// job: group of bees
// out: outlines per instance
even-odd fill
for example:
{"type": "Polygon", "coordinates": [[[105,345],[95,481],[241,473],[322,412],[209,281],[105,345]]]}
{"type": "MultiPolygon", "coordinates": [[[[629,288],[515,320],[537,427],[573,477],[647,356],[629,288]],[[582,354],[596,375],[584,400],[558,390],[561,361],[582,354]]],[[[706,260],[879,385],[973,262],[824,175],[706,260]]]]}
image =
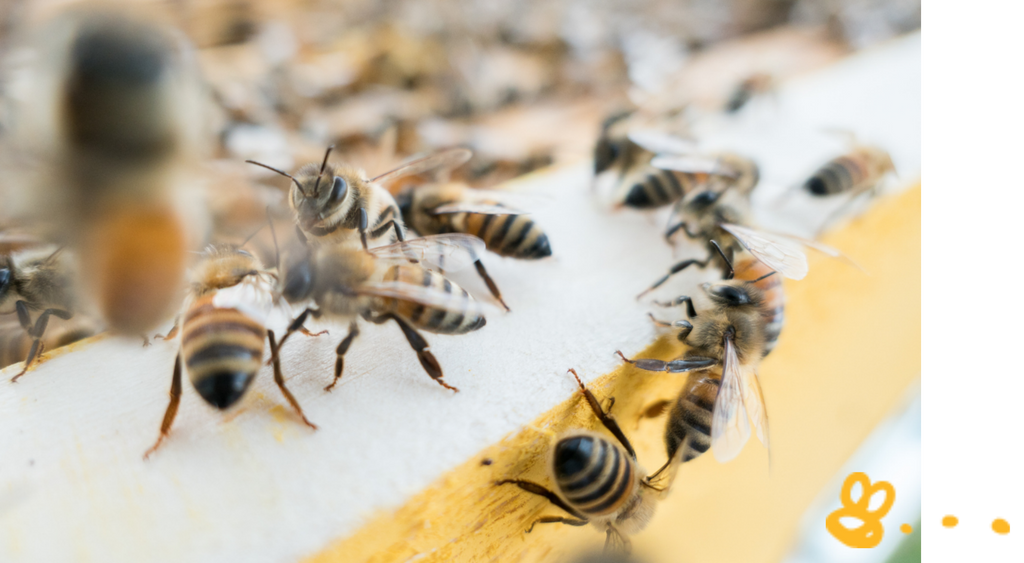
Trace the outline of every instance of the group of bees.
{"type": "MultiPolygon", "coordinates": [[[[282,221],[269,207],[265,219],[243,244],[220,241],[186,188],[190,163],[200,158],[201,126],[194,117],[199,81],[187,44],[171,30],[121,14],[70,11],[47,24],[28,103],[5,139],[4,150],[53,164],[33,167],[34,199],[6,222],[0,241],[0,365],[24,362],[13,383],[39,362],[42,352],[100,332],[143,337],[170,320],[183,292],[188,294],[165,340],[181,338],[173,368],[169,403],[150,455],[169,436],[182,393],[182,371],[203,400],[222,411],[240,403],[263,364],[266,342],[276,384],[304,423],[315,429],[285,385],[279,351],[296,331],[314,337],[304,326],[312,318],[349,326],[337,349],[331,389],[343,374],[345,354],[360,333],[358,320],[398,325],[426,373],[440,385],[453,391],[421,331],[454,336],[485,327],[485,306],[445,274],[473,266],[497,304],[510,309],[480,259],[485,251],[516,259],[540,259],[552,255],[550,239],[533,219],[488,193],[444,180],[445,174],[469,160],[470,151],[460,148],[436,151],[372,178],[358,167],[331,161],[331,151],[292,174],[256,161],[250,164],[289,178],[288,208],[282,221]],[[272,311],[276,307],[299,310],[279,339],[267,324],[272,311]]],[[[685,319],[657,324],[673,331],[689,349],[673,361],[620,357],[641,371],[690,373],[665,425],[666,464],[649,476],[639,466],[632,446],[617,422],[577,377],[582,395],[614,440],[596,432],[575,432],[561,437],[551,450],[549,468],[554,490],[520,478],[499,481],[545,497],[572,517],[543,516],[537,523],[594,524],[607,533],[607,546],[628,550],[627,536],[642,529],[654,511],[654,498],[667,492],[679,465],[711,449],[723,463],[738,455],[753,430],[766,448],[769,443],[767,410],[756,372],[759,362],[773,350],[783,327],[785,299],[781,278],[803,279],[808,267],[803,245],[837,256],[837,251],[814,241],[759,230],[752,219],[750,197],[760,178],[757,164],[734,153],[699,154],[679,139],[637,127],[632,114],[619,114],[606,121],[594,152],[594,176],[610,186],[616,206],[644,210],[673,206],[667,241],[681,233],[708,252],[676,263],[650,290],[689,268],[714,269],[722,279],[658,305],[684,308],[685,319]]],[[[873,194],[893,167],[885,150],[861,145],[822,166],[803,186],[813,196],[873,194]]]]}

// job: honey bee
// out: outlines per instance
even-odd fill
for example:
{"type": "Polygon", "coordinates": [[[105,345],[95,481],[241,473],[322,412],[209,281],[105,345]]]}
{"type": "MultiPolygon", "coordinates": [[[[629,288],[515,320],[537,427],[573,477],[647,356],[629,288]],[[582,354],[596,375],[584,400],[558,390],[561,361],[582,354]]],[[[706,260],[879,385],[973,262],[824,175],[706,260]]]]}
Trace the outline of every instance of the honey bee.
{"type": "Polygon", "coordinates": [[[746,105],[754,96],[766,93],[772,90],[775,85],[775,81],[772,75],[765,73],[754,73],[741,81],[731,93],[726,104],[725,109],[727,113],[736,113],[746,105]]]}
{"type": "Polygon", "coordinates": [[[834,158],[821,167],[804,183],[804,187],[810,194],[821,197],[847,193],[855,196],[861,193],[875,190],[887,174],[896,170],[888,152],[878,147],[856,144],[847,154],[834,158]]]}
{"type": "Polygon", "coordinates": [[[307,426],[317,429],[305,416],[300,406],[285,384],[280,366],[274,332],[265,326],[273,305],[273,276],[263,269],[262,263],[247,251],[229,246],[214,246],[207,249],[192,271],[191,291],[184,304],[180,320],[163,339],[169,340],[181,333],[179,351],[175,359],[169,401],[156,443],[144,454],[146,458],[158,448],[168,435],[176,415],[182,393],[181,374],[183,366],[193,387],[205,402],[222,411],[234,406],[245,395],[261,366],[265,340],[269,341],[275,382],[287,400],[307,426]]]}
{"type": "Polygon", "coordinates": [[[595,149],[595,177],[599,179],[603,175],[614,175],[614,204],[639,209],[655,209],[679,202],[687,195],[704,188],[711,182],[717,191],[729,186],[747,194],[757,185],[760,176],[758,167],[755,162],[738,154],[727,152],[704,154],[695,154],[693,144],[683,139],[652,130],[630,130],[628,121],[620,120],[607,123],[595,149]]]}
{"type": "MultiPolygon", "coordinates": [[[[441,183],[404,189],[397,197],[399,208],[409,227],[421,235],[430,235],[452,233],[464,233],[480,237],[490,251],[502,256],[520,259],[539,259],[551,256],[551,247],[547,234],[529,216],[478,190],[474,190],[461,183],[441,183]]],[[[479,259],[474,265],[493,295],[509,311],[499,291],[479,259]]]]}
{"type": "MultiPolygon", "coordinates": [[[[25,361],[23,369],[10,380],[15,383],[38,360],[44,345],[44,338],[51,316],[65,320],[72,319],[76,301],[72,290],[73,270],[66,252],[60,247],[55,249],[48,244],[22,250],[0,258],[0,315],[16,313],[19,324],[24,334],[31,342],[26,355],[16,361],[25,361]],[[34,322],[31,313],[38,313],[34,322]]],[[[6,340],[12,344],[20,340],[11,338],[6,340]]]]}
{"type": "Polygon", "coordinates": [[[118,333],[140,334],[166,319],[183,281],[188,253],[196,241],[191,222],[202,215],[185,199],[188,170],[203,143],[200,121],[198,75],[193,55],[180,35],[153,22],[126,15],[122,11],[72,10],[56,18],[35,34],[40,39],[40,62],[31,69],[31,88],[18,130],[21,147],[38,153],[48,165],[40,168],[33,192],[35,221],[53,231],[53,239],[72,248],[80,258],[82,284],[110,330],[118,333]]]}
{"type": "Polygon", "coordinates": [[[312,300],[313,304],[296,317],[281,340],[282,346],[293,332],[302,328],[308,317],[325,318],[349,323],[349,333],[338,345],[334,379],[324,390],[331,390],[341,377],[344,365],[344,355],[360,332],[356,321],[360,317],[377,325],[392,320],[398,324],[427,374],[444,388],[459,391],[444,381],[440,365],[429,349],[429,345],[417,329],[439,334],[464,334],[482,328],[486,323],[482,306],[463,289],[439,274],[409,260],[413,258],[450,270],[459,270],[477,261],[485,245],[479,238],[462,234],[447,234],[420,238],[367,250],[347,245],[308,246],[304,244],[296,256],[286,257],[284,273],[280,293],[287,302],[296,304],[312,300]]]}
{"type": "Polygon", "coordinates": [[[290,204],[296,214],[298,226],[309,241],[316,245],[351,243],[358,236],[364,250],[370,248],[370,242],[394,243],[406,240],[399,207],[384,185],[401,177],[418,174],[436,168],[448,168],[462,164],[472,156],[468,149],[450,149],[411,161],[391,171],[368,180],[363,170],[347,165],[329,165],[328,159],[333,147],[328,147],[321,165],[307,164],[294,177],[282,171],[254,161],[247,162],[266,168],[291,179],[293,183],[289,197],[290,204]]]}
{"type": "MultiPolygon", "coordinates": [[[[582,394],[598,419],[616,439],[617,443],[597,433],[588,431],[573,431],[559,437],[552,450],[548,462],[549,477],[555,485],[555,492],[533,481],[517,479],[504,479],[497,481],[496,485],[513,484],[525,491],[543,497],[573,517],[569,518],[558,516],[542,516],[531,525],[528,534],[536,524],[561,523],[580,527],[589,523],[606,533],[605,552],[629,552],[631,544],[627,536],[643,531],[655,511],[657,495],[663,491],[648,484],[644,471],[638,463],[634,449],[614,418],[602,408],[595,396],[584,385],[574,370],[570,369],[576,379],[582,394]]],[[[613,398],[608,408],[609,412],[615,403],[613,398]]]]}
{"type": "Polygon", "coordinates": [[[756,369],[759,363],[774,347],[781,329],[784,303],[780,279],[760,262],[747,255],[736,270],[716,243],[714,244],[726,266],[724,280],[714,284],[704,284],[702,288],[712,304],[709,309],[698,314],[689,296],[683,296],[666,305],[685,305],[687,319],[670,324],[657,321],[660,325],[678,328],[678,339],[689,347],[682,357],[669,362],[653,359],[630,359],[617,352],[623,360],[642,370],[675,373],[690,372],[687,382],[670,414],[665,436],[669,461],[653,477],[659,475],[677,459],[685,462],[712,448],[716,459],[721,462],[730,461],[741,451],[751,433],[748,414],[753,423],[758,439],[768,448],[768,417],[756,369]]]}

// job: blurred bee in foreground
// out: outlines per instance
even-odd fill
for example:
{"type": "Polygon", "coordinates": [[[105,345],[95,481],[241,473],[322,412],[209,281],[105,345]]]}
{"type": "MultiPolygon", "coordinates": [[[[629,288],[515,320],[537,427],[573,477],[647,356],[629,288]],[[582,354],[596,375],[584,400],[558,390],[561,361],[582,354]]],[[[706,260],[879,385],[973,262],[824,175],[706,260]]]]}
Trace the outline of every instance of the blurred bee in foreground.
{"type": "MultiPolygon", "coordinates": [[[[0,257],[0,315],[16,314],[24,337],[31,342],[25,355],[11,363],[25,361],[23,369],[10,380],[14,383],[36,363],[46,343],[55,341],[44,339],[51,316],[64,320],[71,319],[75,308],[75,300],[72,287],[73,273],[69,257],[63,249],[48,244],[25,249],[0,257]],[[37,313],[36,320],[32,320],[32,313],[37,313]]],[[[15,338],[10,332],[5,341],[9,343],[8,354],[19,348],[23,338],[15,338]]]]}
{"type": "MultiPolygon", "coordinates": [[[[559,516],[542,516],[531,525],[528,534],[536,524],[561,523],[581,527],[589,523],[606,533],[605,551],[629,553],[631,544],[627,536],[640,532],[646,527],[654,513],[656,496],[663,490],[650,486],[644,476],[645,472],[638,463],[634,449],[614,418],[603,410],[595,396],[586,388],[574,370],[570,369],[577,381],[582,395],[604,427],[616,437],[617,443],[595,432],[573,431],[560,437],[551,451],[548,464],[549,477],[555,485],[555,492],[529,480],[505,479],[497,481],[496,485],[513,484],[528,492],[545,498],[572,516],[568,518],[559,516]]],[[[608,406],[609,412],[615,403],[613,398],[608,406]]]]}
{"type": "Polygon", "coordinates": [[[803,188],[812,195],[818,197],[825,197],[843,194],[849,194],[849,200],[824,221],[821,228],[825,228],[851,204],[862,195],[866,194],[870,197],[876,196],[884,178],[890,173],[896,171],[889,152],[875,146],[854,143],[853,148],[847,153],[831,160],[822,166],[803,184],[803,188]]]}
{"type": "Polygon", "coordinates": [[[285,267],[280,293],[288,303],[297,304],[312,300],[314,307],[308,307],[294,319],[281,341],[282,346],[294,331],[300,330],[309,317],[335,320],[349,323],[349,333],[338,345],[334,379],[324,390],[331,390],[342,375],[345,354],[359,333],[358,316],[377,325],[392,320],[398,324],[427,374],[445,389],[458,390],[444,381],[442,369],[418,329],[438,334],[464,334],[482,328],[486,322],[481,305],[463,289],[439,274],[409,260],[414,259],[453,271],[467,267],[478,259],[485,246],[479,238],[461,234],[448,234],[421,238],[366,250],[346,245],[311,247],[304,244],[296,256],[286,256],[285,267]]]}
{"type": "MultiPolygon", "coordinates": [[[[222,411],[236,405],[246,393],[262,364],[265,340],[269,341],[275,381],[285,397],[307,426],[317,429],[305,416],[300,406],[285,384],[280,366],[274,333],[265,326],[273,305],[273,276],[263,269],[261,262],[247,251],[227,246],[209,247],[192,271],[191,293],[186,299],[180,318],[181,341],[173,370],[169,404],[164,415],[158,440],[146,453],[145,458],[156,450],[168,435],[176,415],[182,393],[181,374],[183,366],[193,387],[205,402],[222,411]]],[[[163,339],[173,339],[179,333],[179,321],[163,339]]]]}
{"type": "Polygon", "coordinates": [[[182,37],[160,25],[128,16],[119,11],[73,10],[53,20],[35,35],[40,41],[40,62],[31,68],[31,94],[26,98],[18,141],[27,149],[38,152],[46,164],[38,167],[32,223],[49,229],[56,240],[71,247],[81,259],[82,285],[112,331],[137,335],[155,326],[169,314],[185,273],[187,253],[196,243],[188,222],[202,214],[182,199],[186,168],[201,145],[198,77],[194,59],[182,37]]]}
{"type": "Polygon", "coordinates": [[[329,165],[328,159],[333,147],[328,147],[321,165],[307,164],[294,177],[282,171],[254,161],[247,162],[266,168],[291,179],[293,183],[289,196],[289,202],[296,214],[298,226],[309,241],[316,245],[350,243],[358,239],[364,249],[370,248],[371,242],[389,244],[406,239],[400,211],[393,197],[384,186],[404,176],[414,175],[437,168],[449,168],[460,165],[470,158],[471,152],[465,149],[450,149],[411,161],[391,171],[369,179],[363,170],[347,165],[329,165]]]}
{"type": "Polygon", "coordinates": [[[684,356],[669,362],[653,359],[629,359],[617,352],[623,360],[642,370],[673,373],[692,372],[669,417],[665,438],[669,462],[651,477],[659,475],[677,459],[685,462],[698,456],[711,447],[717,460],[724,463],[737,456],[751,434],[748,413],[759,439],[768,448],[768,418],[756,369],[759,362],[773,349],[781,329],[784,300],[780,281],[775,273],[751,258],[745,259],[736,271],[714,240],[713,245],[726,265],[724,280],[714,284],[704,284],[702,288],[711,302],[711,308],[698,314],[689,296],[681,296],[666,306],[686,305],[686,319],[670,324],[657,321],[660,325],[678,328],[678,339],[689,347],[684,356]],[[738,272],[746,279],[736,278],[738,272]]]}
{"type": "MultiPolygon", "coordinates": [[[[551,247],[548,237],[541,227],[525,214],[500,202],[503,194],[475,190],[461,183],[438,183],[404,189],[397,197],[401,213],[410,228],[422,235],[430,235],[452,233],[463,233],[480,237],[490,251],[502,256],[520,259],[539,259],[551,256],[551,247]]],[[[500,293],[479,259],[474,265],[493,295],[509,311],[500,293]]]]}
{"type": "Polygon", "coordinates": [[[726,113],[736,113],[741,109],[753,98],[758,95],[770,92],[775,88],[775,81],[773,76],[767,73],[754,73],[741,81],[735,88],[730,95],[725,106],[726,113]]]}
{"type": "Polygon", "coordinates": [[[759,168],[752,160],[734,153],[696,154],[693,142],[653,130],[635,128],[623,117],[614,116],[606,122],[595,149],[595,183],[600,182],[603,177],[614,176],[612,191],[614,204],[640,209],[654,209],[678,202],[689,194],[712,183],[718,191],[730,187],[749,194],[759,180],[759,168]]]}

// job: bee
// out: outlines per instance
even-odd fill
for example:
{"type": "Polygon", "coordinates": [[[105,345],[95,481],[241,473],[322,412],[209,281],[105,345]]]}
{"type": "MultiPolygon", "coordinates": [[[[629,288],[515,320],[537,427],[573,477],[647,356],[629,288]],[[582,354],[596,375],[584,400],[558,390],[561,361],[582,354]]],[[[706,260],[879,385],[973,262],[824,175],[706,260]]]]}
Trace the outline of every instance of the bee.
{"type": "MultiPolygon", "coordinates": [[[[538,524],[561,523],[580,527],[589,523],[606,533],[605,552],[630,552],[629,536],[642,531],[649,522],[655,510],[657,497],[662,491],[649,485],[631,444],[610,412],[605,411],[591,391],[586,388],[574,370],[570,369],[576,379],[582,394],[598,419],[617,440],[613,441],[598,433],[587,431],[573,431],[559,437],[551,451],[548,461],[549,478],[555,485],[555,492],[533,481],[517,479],[504,479],[497,481],[496,485],[513,484],[525,491],[543,497],[573,517],[569,518],[559,516],[542,516],[529,527],[527,534],[538,524]]],[[[614,404],[614,398],[608,406],[609,411],[614,404]]]]}
{"type": "Polygon", "coordinates": [[[878,147],[856,144],[847,154],[834,158],[819,168],[803,185],[805,190],[815,196],[823,197],[845,193],[855,196],[865,192],[873,192],[888,173],[896,170],[888,152],[878,147]]]}
{"type": "Polygon", "coordinates": [[[156,450],[167,437],[176,415],[182,392],[181,378],[183,366],[193,387],[206,403],[222,411],[232,408],[245,395],[262,364],[265,340],[269,342],[275,382],[287,400],[307,426],[317,429],[306,417],[297,401],[285,385],[277,352],[277,345],[273,331],[266,328],[266,320],[273,306],[273,275],[264,270],[262,263],[255,256],[239,248],[223,245],[209,247],[192,270],[190,294],[186,299],[178,322],[163,339],[169,340],[181,333],[179,349],[173,369],[169,403],[164,416],[156,443],[145,453],[145,458],[156,450]]]}
{"type": "Polygon", "coordinates": [[[289,196],[289,202],[296,215],[298,226],[312,244],[346,244],[358,239],[364,249],[370,248],[370,241],[391,244],[405,240],[404,226],[399,208],[393,197],[383,186],[403,176],[414,175],[436,168],[448,168],[462,164],[472,156],[468,149],[449,149],[410,162],[369,180],[363,170],[347,165],[329,165],[328,159],[333,147],[328,148],[320,165],[306,164],[294,177],[282,171],[254,161],[247,162],[266,168],[291,179],[293,183],[289,196]]]}
{"type": "Polygon", "coordinates": [[[80,258],[82,284],[110,330],[124,334],[140,334],[164,320],[173,306],[185,274],[188,253],[197,241],[192,222],[201,215],[185,198],[189,166],[203,145],[197,68],[192,52],[181,36],[163,26],[116,11],[74,10],[59,16],[36,34],[40,41],[40,62],[32,68],[31,89],[18,130],[23,147],[37,151],[50,166],[41,167],[33,194],[37,222],[53,230],[53,240],[71,247],[80,258]]]}
{"type": "Polygon", "coordinates": [[[687,319],[670,324],[657,321],[659,325],[679,328],[677,338],[689,347],[683,356],[669,362],[653,359],[630,359],[617,352],[623,360],[642,370],[673,373],[690,372],[687,382],[670,414],[665,435],[668,461],[653,477],[659,475],[677,459],[686,462],[712,448],[716,459],[721,462],[730,461],[741,451],[751,433],[748,414],[753,423],[758,439],[769,448],[768,418],[763,395],[756,371],[757,366],[776,344],[780,328],[784,301],[778,276],[752,257],[747,257],[736,270],[717,244],[713,243],[726,265],[724,280],[714,284],[704,283],[702,287],[712,306],[698,314],[690,297],[682,296],[667,305],[685,305],[687,319]]]}
{"type": "Polygon", "coordinates": [[[629,130],[629,123],[620,118],[607,122],[595,149],[595,177],[599,178],[603,175],[614,175],[614,204],[639,209],[655,209],[681,201],[686,195],[705,188],[710,182],[717,190],[731,187],[748,194],[757,184],[760,177],[759,168],[755,162],[741,155],[728,152],[705,154],[694,154],[694,144],[683,139],[652,130],[629,130]]]}
{"type": "MultiPolygon", "coordinates": [[[[25,361],[31,357],[32,348],[36,340],[20,322],[2,322],[0,326],[0,369],[16,363],[25,361]]],[[[96,328],[87,322],[77,322],[77,317],[71,323],[49,324],[45,338],[41,338],[35,357],[40,358],[44,349],[57,349],[90,337],[97,333],[96,328]]]]}
{"type": "MultiPolygon", "coordinates": [[[[40,245],[21,250],[0,258],[0,315],[16,313],[22,331],[31,342],[26,355],[17,361],[24,360],[25,364],[20,372],[12,378],[10,382],[16,382],[38,359],[42,352],[45,334],[51,317],[67,320],[72,318],[76,302],[72,287],[74,272],[68,256],[62,247],[54,248],[50,245],[40,245]],[[38,313],[34,322],[31,313],[38,313]]],[[[12,344],[18,339],[11,339],[12,344]]]]}
{"type": "Polygon", "coordinates": [[[737,85],[730,95],[726,103],[725,110],[728,113],[736,113],[746,105],[754,96],[766,93],[772,90],[775,85],[775,81],[772,75],[765,73],[754,73],[743,80],[737,85]]]}
{"type": "MultiPolygon", "coordinates": [[[[550,241],[543,229],[524,213],[508,206],[478,190],[474,190],[461,183],[439,183],[423,186],[405,188],[397,197],[399,208],[409,227],[421,235],[430,235],[452,233],[464,233],[480,237],[485,243],[488,250],[502,256],[520,259],[540,259],[551,255],[550,241]]],[[[477,261],[474,265],[492,294],[509,311],[496,285],[491,279],[481,261],[477,261]]]]}
{"type": "Polygon", "coordinates": [[[312,300],[313,306],[307,308],[294,319],[281,341],[282,346],[293,332],[301,329],[308,317],[329,319],[349,323],[349,332],[336,349],[337,357],[333,381],[324,389],[329,391],[338,383],[343,371],[345,353],[359,334],[358,317],[378,325],[392,320],[399,326],[427,374],[444,388],[459,391],[444,381],[440,365],[429,349],[429,345],[417,329],[439,334],[464,334],[482,328],[486,323],[482,306],[461,287],[410,259],[414,258],[450,270],[459,270],[478,260],[485,246],[479,238],[462,234],[447,234],[420,238],[367,250],[347,245],[314,246],[303,244],[299,253],[286,259],[280,295],[289,303],[296,304],[312,300]]]}

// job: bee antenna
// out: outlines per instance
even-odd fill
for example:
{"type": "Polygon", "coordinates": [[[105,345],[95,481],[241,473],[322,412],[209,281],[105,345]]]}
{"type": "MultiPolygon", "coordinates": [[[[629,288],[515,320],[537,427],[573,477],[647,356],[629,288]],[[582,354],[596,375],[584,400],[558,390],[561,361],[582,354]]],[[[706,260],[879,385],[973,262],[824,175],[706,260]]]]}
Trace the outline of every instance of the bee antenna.
{"type": "Polygon", "coordinates": [[[251,160],[246,160],[245,162],[259,166],[268,169],[281,175],[291,179],[299,189],[304,196],[308,195],[305,191],[300,183],[294,177],[289,174],[278,169],[262,163],[251,160]]]}
{"type": "Polygon", "coordinates": [[[267,223],[269,226],[272,234],[272,238],[274,243],[275,253],[275,268],[280,269],[280,254],[278,242],[276,235],[276,231],[274,227],[271,215],[271,209],[269,204],[266,209],[267,219],[267,223]]]}
{"type": "Polygon", "coordinates": [[[326,150],[313,190],[314,194],[318,193],[317,192],[320,180],[326,168],[329,156],[335,146],[336,145],[330,145],[326,150]]]}
{"type": "Polygon", "coordinates": [[[715,249],[721,257],[725,262],[727,267],[727,271],[724,278],[726,280],[730,280],[734,278],[735,274],[733,266],[731,262],[719,245],[715,240],[710,240],[710,243],[715,249]]]}
{"type": "Polygon", "coordinates": [[[772,271],[754,280],[746,282],[751,284],[756,283],[765,279],[777,273],[776,271],[772,271]]]}

